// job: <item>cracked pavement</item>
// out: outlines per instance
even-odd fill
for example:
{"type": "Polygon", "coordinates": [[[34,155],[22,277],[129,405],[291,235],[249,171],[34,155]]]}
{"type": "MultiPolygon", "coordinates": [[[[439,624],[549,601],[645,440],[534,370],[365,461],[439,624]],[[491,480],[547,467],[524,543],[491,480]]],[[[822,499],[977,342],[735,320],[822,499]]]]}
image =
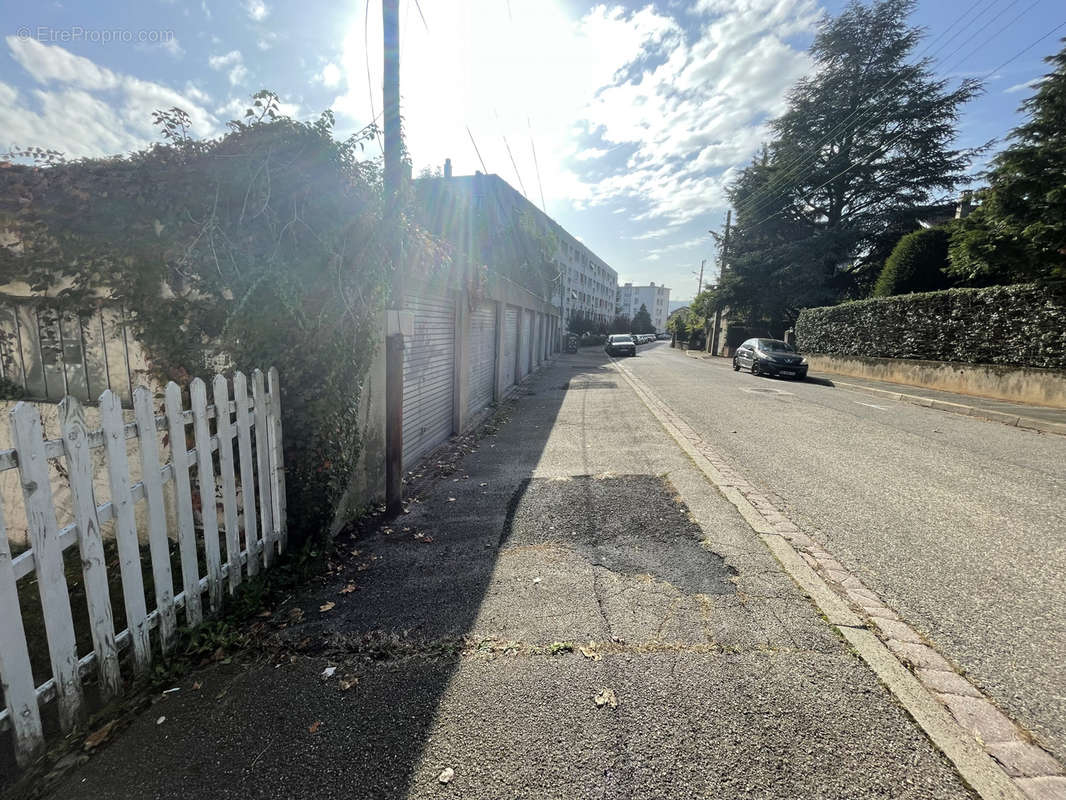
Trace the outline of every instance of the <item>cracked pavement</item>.
{"type": "Polygon", "coordinates": [[[190,797],[424,798],[451,795],[469,798],[971,798],[951,766],[819,615],[737,512],[702,476],[625,383],[612,381],[599,352],[562,357],[530,379],[451,475],[419,484],[408,513],[383,529],[337,543],[344,565],[274,615],[292,621],[275,632],[282,651],[192,674],[52,791],[63,798],[190,797]],[[604,688],[615,691],[617,708],[593,702],[604,688]],[[455,777],[445,786],[437,778],[449,766],[455,777]]]}

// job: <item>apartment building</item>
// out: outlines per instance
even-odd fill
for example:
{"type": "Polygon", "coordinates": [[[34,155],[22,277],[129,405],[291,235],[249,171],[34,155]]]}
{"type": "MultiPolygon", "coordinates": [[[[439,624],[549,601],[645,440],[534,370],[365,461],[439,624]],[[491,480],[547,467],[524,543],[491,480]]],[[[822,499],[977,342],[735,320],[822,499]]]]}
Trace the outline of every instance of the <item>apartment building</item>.
{"type": "Polygon", "coordinates": [[[467,209],[488,222],[490,228],[504,229],[514,218],[516,212],[523,212],[544,230],[553,232],[559,246],[556,256],[559,269],[553,285],[544,289],[544,297],[560,309],[564,333],[571,320],[580,315],[606,325],[615,316],[618,274],[592,251],[498,175],[478,173],[466,176],[452,176],[450,163],[446,163],[443,178],[419,179],[428,185],[434,184],[441,189],[430,202],[444,222],[433,226],[437,228],[454,227],[457,220],[465,220],[467,209]]]}
{"type": "Polygon", "coordinates": [[[656,332],[665,332],[667,320],[669,315],[669,303],[670,289],[652,282],[645,286],[638,286],[627,282],[617,290],[617,305],[619,314],[632,318],[639,310],[642,304],[646,307],[649,313],[656,332]]]}

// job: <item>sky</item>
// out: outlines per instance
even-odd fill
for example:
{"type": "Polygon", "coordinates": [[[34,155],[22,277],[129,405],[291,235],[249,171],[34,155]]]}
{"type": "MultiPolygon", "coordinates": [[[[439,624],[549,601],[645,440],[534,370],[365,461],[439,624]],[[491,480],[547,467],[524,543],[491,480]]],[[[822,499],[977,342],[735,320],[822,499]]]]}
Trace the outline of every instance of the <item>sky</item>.
{"type": "MultiPolygon", "coordinates": [[[[767,138],[767,121],[784,110],[787,89],[812,68],[807,52],[819,20],[844,8],[842,0],[673,0],[597,3],[557,0],[400,0],[402,115],[415,173],[452,159],[455,175],[482,170],[502,176],[617,270],[621,282],[666,284],[674,301],[690,298],[696,291],[701,260],[706,260],[705,283],[717,274],[710,229],[721,229],[728,209],[723,190],[767,138]]],[[[328,108],[335,112],[340,136],[358,130],[381,115],[381,3],[377,0],[344,3],[322,0],[141,0],[137,2],[0,2],[0,153],[15,145],[51,147],[73,158],[131,152],[158,138],[151,111],[178,106],[190,114],[196,136],[218,136],[228,120],[242,117],[250,95],[263,87],[279,93],[285,114],[311,120],[328,108]]],[[[1042,58],[1060,49],[1064,27],[1003,67],[1006,62],[1066,19],[1062,0],[919,0],[910,22],[929,31],[918,52],[933,59],[935,73],[955,83],[967,77],[984,77],[985,92],[964,109],[958,143],[966,147],[1002,138],[1024,118],[1016,110],[1046,69],[1042,58]]]]}

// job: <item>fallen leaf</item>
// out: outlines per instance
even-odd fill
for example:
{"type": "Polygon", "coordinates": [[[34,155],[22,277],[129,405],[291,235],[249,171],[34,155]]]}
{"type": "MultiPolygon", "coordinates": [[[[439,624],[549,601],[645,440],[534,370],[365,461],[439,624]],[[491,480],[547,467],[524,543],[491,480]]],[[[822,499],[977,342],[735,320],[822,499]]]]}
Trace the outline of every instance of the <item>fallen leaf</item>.
{"type": "Polygon", "coordinates": [[[331,601],[328,601],[319,606],[319,612],[328,612],[332,610],[335,606],[335,602],[331,601]]]}
{"type": "Polygon", "coordinates": [[[351,593],[357,591],[359,587],[353,583],[349,583],[339,591],[339,594],[343,595],[351,593]]]}
{"type": "Polygon", "coordinates": [[[85,738],[83,745],[84,750],[89,751],[99,746],[109,739],[119,720],[113,720],[85,738]]]}
{"type": "Polygon", "coordinates": [[[443,784],[448,784],[453,780],[455,773],[453,768],[447,766],[438,776],[438,781],[443,784]]]}
{"type": "Polygon", "coordinates": [[[580,647],[579,649],[582,655],[591,660],[596,661],[602,660],[602,655],[595,651],[591,643],[586,647],[580,647]]]}
{"type": "Polygon", "coordinates": [[[605,688],[598,693],[594,698],[594,701],[597,707],[602,707],[607,706],[613,709],[617,708],[618,704],[617,697],[613,689],[605,688]]]}
{"type": "Polygon", "coordinates": [[[339,681],[339,688],[343,691],[347,691],[359,683],[359,679],[356,675],[351,677],[343,678],[339,681]]]}
{"type": "Polygon", "coordinates": [[[257,616],[261,618],[266,618],[272,616],[272,612],[269,610],[265,610],[260,612],[257,616]]]}
{"type": "Polygon", "coordinates": [[[193,691],[194,690],[198,690],[202,688],[202,683],[200,682],[195,682],[192,686],[193,691]]]}
{"type": "Polygon", "coordinates": [[[433,542],[433,538],[429,536],[420,536],[422,537],[418,537],[418,541],[419,541],[423,543],[431,543],[433,542]]]}
{"type": "Polygon", "coordinates": [[[318,732],[320,728],[323,723],[320,721],[315,721],[310,725],[308,729],[309,733],[314,734],[318,732]]]}
{"type": "Polygon", "coordinates": [[[337,667],[333,666],[327,666],[323,671],[320,676],[325,680],[331,679],[336,672],[337,667]]]}

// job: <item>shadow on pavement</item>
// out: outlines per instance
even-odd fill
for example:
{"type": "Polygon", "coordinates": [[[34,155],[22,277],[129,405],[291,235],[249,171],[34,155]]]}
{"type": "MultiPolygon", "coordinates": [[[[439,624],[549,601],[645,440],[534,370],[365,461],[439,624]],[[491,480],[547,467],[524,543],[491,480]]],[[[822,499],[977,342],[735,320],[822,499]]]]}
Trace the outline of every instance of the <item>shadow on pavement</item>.
{"type": "Polygon", "coordinates": [[[446,458],[448,445],[429,456],[423,467],[443,473],[409,500],[409,512],[359,539],[342,537],[336,541],[343,568],[275,612],[279,649],[250,664],[223,664],[187,677],[90,760],[56,786],[52,795],[67,798],[312,797],[316,800],[407,796],[439,708],[463,654],[479,644],[468,640],[490,584],[509,517],[541,455],[567,393],[559,390],[560,376],[574,382],[598,379],[607,360],[599,350],[566,356],[527,380],[485,425],[474,451],[464,458],[446,458]],[[328,679],[322,676],[327,667],[337,667],[328,679]]]}

